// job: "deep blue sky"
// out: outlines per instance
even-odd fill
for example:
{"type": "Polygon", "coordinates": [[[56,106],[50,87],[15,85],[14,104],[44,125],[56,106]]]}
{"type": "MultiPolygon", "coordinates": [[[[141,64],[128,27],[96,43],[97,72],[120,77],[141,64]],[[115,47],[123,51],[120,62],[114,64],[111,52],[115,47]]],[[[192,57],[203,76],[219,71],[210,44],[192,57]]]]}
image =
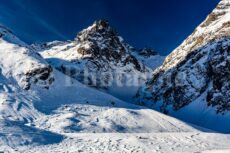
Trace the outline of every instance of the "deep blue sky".
{"type": "Polygon", "coordinates": [[[206,17],[218,3],[221,0],[0,0],[0,23],[10,28],[23,40],[29,43],[36,42],[73,39],[75,37],[76,33],[90,25],[97,19],[108,19],[110,23],[126,41],[135,47],[139,48],[146,47],[150,47],[154,48],[159,52],[164,55],[169,53],[181,43],[189,34],[193,32],[194,28],[203,21],[206,17]]]}

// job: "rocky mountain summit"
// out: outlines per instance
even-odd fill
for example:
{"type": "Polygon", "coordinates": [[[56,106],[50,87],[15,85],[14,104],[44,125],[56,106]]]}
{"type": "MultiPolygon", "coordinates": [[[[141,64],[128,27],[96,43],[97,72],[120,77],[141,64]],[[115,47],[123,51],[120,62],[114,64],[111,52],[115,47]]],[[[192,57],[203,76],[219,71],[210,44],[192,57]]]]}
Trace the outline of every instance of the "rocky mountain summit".
{"type": "Polygon", "coordinates": [[[93,25],[85,29],[78,33],[74,41],[60,42],[57,41],[43,44],[39,46],[40,45],[32,45],[31,47],[36,50],[54,67],[65,74],[66,74],[89,86],[91,86],[105,90],[113,92],[119,92],[124,94],[123,90],[129,88],[133,87],[132,94],[128,97],[132,97],[140,86],[144,83],[149,76],[151,71],[161,64],[163,61],[163,57],[159,55],[155,52],[146,49],[139,53],[137,50],[135,50],[122,39],[114,29],[110,27],[108,21],[104,20],[94,21],[93,25]],[[150,62],[151,66],[146,65],[145,61],[155,56],[155,60],[150,62]]]}
{"type": "Polygon", "coordinates": [[[155,70],[151,79],[147,82],[143,88],[141,88],[136,96],[137,103],[144,104],[149,104],[157,106],[163,112],[168,113],[172,110],[177,111],[201,97],[205,97],[199,101],[206,103],[207,106],[214,107],[217,113],[224,113],[230,110],[230,0],[222,0],[210,15],[206,19],[203,23],[201,23],[189,37],[165,59],[164,64],[155,70]]]}
{"type": "MultiPolygon", "coordinates": [[[[103,72],[111,72],[121,74],[121,72],[127,72],[136,71],[140,73],[144,73],[148,71],[143,64],[138,61],[135,57],[131,55],[128,46],[124,43],[122,38],[110,27],[107,21],[101,20],[100,21],[96,21],[93,25],[84,30],[79,32],[75,40],[71,42],[67,43],[60,43],[51,47],[51,49],[40,52],[43,57],[48,58],[59,58],[67,61],[70,65],[63,64],[59,65],[53,65],[58,69],[65,73],[71,72],[70,76],[75,77],[82,82],[83,76],[79,76],[84,70],[80,68],[87,68],[90,73],[98,73],[103,75],[103,72]],[[74,64],[75,69],[79,68],[81,72],[73,72],[71,68],[74,64]],[[118,67],[124,69],[119,72],[118,67]],[[130,63],[130,67],[123,68],[128,65],[129,65],[130,63]]],[[[92,79],[88,78],[90,81],[88,81],[92,83],[92,79]]],[[[47,61],[52,62],[52,59],[47,61]]],[[[46,46],[50,47],[50,44],[46,46]]]]}

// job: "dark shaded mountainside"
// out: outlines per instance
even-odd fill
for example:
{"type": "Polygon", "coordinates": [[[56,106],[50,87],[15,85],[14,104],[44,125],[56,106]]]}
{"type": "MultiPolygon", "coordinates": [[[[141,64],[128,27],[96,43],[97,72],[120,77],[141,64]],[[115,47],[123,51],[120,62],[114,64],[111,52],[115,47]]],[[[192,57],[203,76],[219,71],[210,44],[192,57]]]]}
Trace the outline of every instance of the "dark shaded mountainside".
{"type": "MultiPolygon", "coordinates": [[[[197,117],[207,117],[208,112],[214,117],[215,112],[218,114],[223,114],[223,117],[229,116],[230,106],[230,0],[222,0],[210,15],[206,19],[203,23],[201,23],[189,37],[177,48],[169,55],[166,58],[162,66],[161,66],[155,70],[151,79],[140,89],[135,98],[136,103],[149,106],[160,110],[165,113],[173,114],[176,116],[182,116],[178,115],[185,110],[190,111],[196,118],[195,114],[201,113],[197,117]]],[[[217,118],[213,117],[213,122],[216,121],[217,118]]],[[[193,118],[193,123],[197,123],[193,118]]],[[[179,117],[183,119],[187,117],[179,117]]],[[[188,121],[190,119],[184,119],[188,121]]]]}

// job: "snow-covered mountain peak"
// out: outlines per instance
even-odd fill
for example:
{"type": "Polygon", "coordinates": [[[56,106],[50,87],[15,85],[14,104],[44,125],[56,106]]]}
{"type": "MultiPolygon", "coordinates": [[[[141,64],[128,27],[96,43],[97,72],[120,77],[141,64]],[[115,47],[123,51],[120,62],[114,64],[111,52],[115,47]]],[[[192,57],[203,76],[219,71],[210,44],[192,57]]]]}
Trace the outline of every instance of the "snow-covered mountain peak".
{"type": "Polygon", "coordinates": [[[147,57],[147,51],[143,51],[141,55],[136,52],[134,52],[132,47],[126,43],[120,35],[111,27],[107,21],[103,20],[98,20],[100,21],[95,21],[92,25],[78,33],[74,41],[62,42],[53,42],[44,44],[40,47],[36,45],[33,45],[32,48],[37,49],[40,54],[53,66],[60,71],[72,77],[85,84],[96,87],[107,89],[114,88],[110,90],[112,93],[116,92],[116,95],[123,95],[122,97],[127,99],[127,94],[130,99],[134,95],[137,89],[150,74],[151,69],[154,69],[162,63],[164,57],[158,56],[153,55],[153,53],[147,57]],[[123,93],[123,89],[124,85],[127,90],[127,82],[130,82],[129,86],[132,87],[132,94],[123,93]],[[119,83],[121,87],[116,87],[119,83]],[[150,62],[153,58],[154,60],[150,62]]]}
{"type": "Polygon", "coordinates": [[[78,53],[84,56],[96,57],[103,56],[108,59],[118,59],[120,58],[129,52],[129,50],[128,45],[124,43],[122,38],[116,33],[114,29],[110,27],[108,21],[104,20],[98,20],[93,23],[93,25],[79,32],[76,38],[76,43],[79,44],[78,53]]]}
{"type": "Polygon", "coordinates": [[[77,37],[76,39],[81,42],[82,41],[87,40],[85,39],[89,39],[86,37],[93,36],[91,37],[96,37],[100,35],[106,35],[110,34],[115,35],[115,31],[111,28],[107,20],[97,20],[99,21],[95,21],[92,25],[78,33],[77,37]]]}

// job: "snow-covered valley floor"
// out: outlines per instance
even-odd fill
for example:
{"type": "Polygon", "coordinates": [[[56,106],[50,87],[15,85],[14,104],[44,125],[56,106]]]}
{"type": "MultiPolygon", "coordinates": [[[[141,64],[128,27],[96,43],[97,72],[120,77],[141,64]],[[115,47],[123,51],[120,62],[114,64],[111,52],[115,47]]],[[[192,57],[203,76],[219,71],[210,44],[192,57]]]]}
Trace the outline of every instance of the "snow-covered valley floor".
{"type": "Polygon", "coordinates": [[[228,152],[230,151],[229,147],[230,141],[230,135],[226,135],[211,133],[187,132],[189,133],[128,133],[124,134],[118,133],[98,133],[94,134],[90,133],[80,133],[82,134],[71,133],[65,134],[66,137],[59,143],[49,145],[37,146],[31,146],[21,147],[13,149],[5,148],[12,152],[22,152],[27,153],[44,152],[42,153],[51,152],[74,152],[78,153],[82,152],[87,153],[122,153],[120,152],[129,153],[155,153],[153,152],[160,153],[188,153],[192,152],[196,153],[201,152],[228,152]]]}
{"type": "Polygon", "coordinates": [[[1,127],[0,132],[1,137],[0,142],[0,151],[14,153],[14,152],[29,153],[33,153],[37,152],[41,153],[51,153],[49,152],[62,153],[76,153],[80,152],[87,153],[161,153],[188,153],[192,152],[196,153],[201,152],[230,152],[230,135],[217,133],[213,131],[205,129],[192,125],[183,122],[150,109],[145,108],[129,104],[126,105],[131,107],[130,108],[126,108],[107,106],[99,106],[87,104],[65,104],[48,114],[41,117],[35,121],[26,125],[15,122],[3,120],[0,120],[1,127]]]}

